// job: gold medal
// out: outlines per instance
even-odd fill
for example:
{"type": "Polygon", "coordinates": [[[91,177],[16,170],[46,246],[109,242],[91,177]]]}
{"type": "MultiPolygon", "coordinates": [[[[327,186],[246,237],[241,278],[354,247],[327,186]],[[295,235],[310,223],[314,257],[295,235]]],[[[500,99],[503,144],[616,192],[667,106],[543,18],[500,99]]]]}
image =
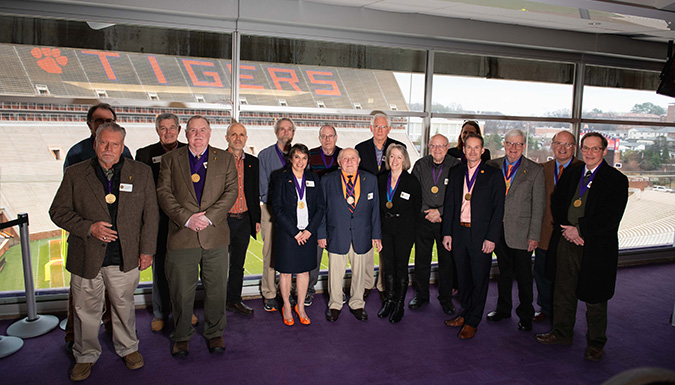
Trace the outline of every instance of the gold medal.
{"type": "Polygon", "coordinates": [[[439,189],[437,186],[433,186],[432,188],[431,186],[431,192],[435,194],[438,193],[439,189]]]}
{"type": "Polygon", "coordinates": [[[199,174],[195,173],[191,175],[191,179],[193,183],[198,183],[200,180],[200,178],[199,174]]]}
{"type": "Polygon", "coordinates": [[[464,200],[470,201],[471,199],[471,193],[466,193],[468,194],[465,194],[464,198],[466,199],[464,200]]]}
{"type": "Polygon", "coordinates": [[[356,199],[352,196],[349,196],[347,199],[347,203],[351,205],[354,204],[355,200],[356,199]]]}
{"type": "Polygon", "coordinates": [[[579,207],[582,205],[582,201],[580,198],[576,200],[573,203],[574,207],[578,208],[579,207]]]}
{"type": "Polygon", "coordinates": [[[391,209],[393,207],[393,203],[390,201],[389,201],[385,204],[386,208],[391,209]]]}
{"type": "Polygon", "coordinates": [[[304,209],[305,207],[305,203],[303,201],[299,201],[297,207],[300,209],[304,209]]]}
{"type": "Polygon", "coordinates": [[[511,184],[510,180],[506,180],[505,183],[507,191],[509,189],[511,184]]]}
{"type": "Polygon", "coordinates": [[[116,200],[116,198],[114,194],[110,193],[106,195],[105,198],[106,203],[111,204],[113,204],[116,200]]]}

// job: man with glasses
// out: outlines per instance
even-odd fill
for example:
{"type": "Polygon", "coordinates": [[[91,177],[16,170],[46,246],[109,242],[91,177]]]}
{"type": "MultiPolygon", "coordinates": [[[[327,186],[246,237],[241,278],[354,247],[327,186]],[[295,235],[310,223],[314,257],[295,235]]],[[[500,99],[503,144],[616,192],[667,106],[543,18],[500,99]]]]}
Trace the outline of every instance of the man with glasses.
{"type": "MultiPolygon", "coordinates": [[[[405,147],[405,144],[387,136],[391,130],[390,119],[383,111],[373,111],[371,114],[371,121],[370,130],[373,135],[372,138],[358,144],[354,147],[358,152],[361,158],[359,169],[366,171],[378,177],[388,171],[385,166],[384,156],[388,147],[392,144],[398,144],[405,147]]],[[[366,277],[364,297],[365,299],[374,287],[375,289],[374,266],[374,254],[366,258],[366,277]]],[[[383,280],[379,279],[377,283],[377,288],[381,296],[384,294],[384,287],[383,280]]],[[[382,271],[381,265],[379,270],[382,271]]],[[[380,259],[380,266],[382,262],[380,259]]]]}
{"type": "Polygon", "coordinates": [[[200,276],[204,289],[204,324],[203,335],[208,341],[209,353],[222,353],[225,349],[223,331],[226,325],[227,274],[229,269],[228,248],[230,241],[230,232],[227,220],[229,211],[236,201],[238,181],[234,157],[228,152],[209,145],[212,131],[208,120],[196,114],[186,122],[186,134],[188,145],[169,152],[162,157],[157,188],[157,195],[160,206],[170,219],[167,241],[166,274],[169,285],[175,329],[170,335],[174,342],[171,351],[172,356],[186,357],[189,352],[189,341],[195,330],[191,323],[196,289],[200,276]]]}
{"type": "MultiPolygon", "coordinates": [[[[95,157],[94,143],[97,129],[103,123],[116,122],[116,114],[112,106],[106,103],[101,103],[90,107],[87,113],[87,124],[90,130],[90,137],[84,139],[71,147],[67,153],[63,166],[64,170],[69,166],[95,157]]],[[[122,156],[126,158],[133,159],[129,150],[125,145],[122,156]]]]}
{"type": "MultiPolygon", "coordinates": [[[[319,136],[320,146],[309,150],[309,166],[311,170],[321,177],[339,168],[337,157],[342,148],[336,146],[338,136],[335,127],[329,124],[324,124],[319,131],[319,136]]],[[[307,293],[305,299],[305,306],[311,306],[314,296],[316,292],[315,287],[318,281],[319,272],[324,249],[317,246],[317,267],[309,272],[309,281],[307,293]]]]}
{"type": "Polygon", "coordinates": [[[447,154],[449,141],[442,133],[432,136],[428,146],[430,155],[421,158],[415,163],[412,173],[419,181],[422,189],[422,208],[417,219],[415,249],[414,284],[416,295],[410,302],[408,306],[413,310],[418,309],[429,302],[429,285],[433,245],[435,240],[438,256],[438,299],[445,314],[451,314],[455,311],[452,299],[454,264],[452,253],[442,246],[443,235],[441,230],[442,222],[444,197],[450,171],[454,167],[460,164],[459,159],[447,154]]]}
{"type": "Polygon", "coordinates": [[[587,342],[584,358],[591,361],[600,361],[604,356],[604,347],[607,341],[607,302],[614,296],[618,259],[618,230],[628,199],[628,182],[627,177],[603,160],[607,153],[608,140],[598,133],[590,132],[581,139],[581,151],[584,164],[572,167],[564,172],[552,195],[551,206],[555,229],[549,249],[549,257],[556,260],[556,272],[553,305],[553,328],[549,333],[537,334],[535,339],[542,344],[571,344],[573,340],[576,312],[578,300],[586,302],[587,342]]]}
{"type": "MultiPolygon", "coordinates": [[[[569,166],[581,163],[582,162],[574,157],[576,141],[574,135],[568,131],[564,130],[555,134],[552,139],[551,148],[555,158],[543,163],[546,194],[546,206],[542,220],[540,242],[535,251],[534,278],[537,288],[538,295],[537,302],[540,307],[540,312],[535,313],[533,321],[540,322],[552,316],[553,312],[553,280],[547,277],[547,253],[551,236],[553,232],[553,220],[551,210],[551,196],[558,181],[569,166]]],[[[551,274],[552,279],[555,274],[551,274]]]]}
{"type": "Polygon", "coordinates": [[[496,310],[488,313],[487,319],[495,323],[511,316],[512,306],[512,289],[514,277],[518,284],[519,306],[515,309],[519,319],[518,330],[529,332],[532,328],[532,320],[534,316],[533,299],[532,254],[538,245],[546,200],[543,167],[522,155],[526,144],[525,135],[521,130],[513,129],[505,133],[504,142],[505,156],[487,162],[487,164],[501,170],[506,189],[503,224],[500,239],[495,248],[500,274],[498,280],[498,301],[496,310]]]}

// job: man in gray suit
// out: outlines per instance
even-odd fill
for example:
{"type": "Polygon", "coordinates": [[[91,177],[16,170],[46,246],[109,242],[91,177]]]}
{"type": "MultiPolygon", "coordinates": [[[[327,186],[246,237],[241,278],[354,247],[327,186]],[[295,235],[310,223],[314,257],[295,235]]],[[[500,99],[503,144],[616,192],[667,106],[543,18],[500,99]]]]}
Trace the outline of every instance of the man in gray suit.
{"type": "Polygon", "coordinates": [[[540,238],[541,226],[546,200],[543,167],[523,156],[523,150],[526,144],[525,135],[521,130],[513,129],[505,134],[504,142],[505,156],[487,162],[487,164],[501,170],[506,186],[503,229],[500,239],[495,248],[500,273],[498,281],[498,308],[487,315],[487,319],[494,322],[511,317],[513,278],[517,280],[520,305],[515,310],[519,318],[518,329],[522,331],[531,331],[534,312],[533,299],[532,253],[537,248],[540,238]]]}
{"type": "Polygon", "coordinates": [[[167,214],[170,220],[168,234],[166,262],[166,274],[169,286],[175,329],[172,333],[173,340],[172,355],[185,357],[189,351],[189,341],[194,331],[191,320],[197,283],[200,274],[205,293],[204,306],[204,336],[208,341],[208,348],[211,353],[220,353],[226,349],[222,334],[226,323],[225,307],[229,264],[228,251],[230,237],[227,214],[235,202],[238,192],[237,174],[234,157],[228,152],[208,145],[212,131],[208,120],[201,116],[192,116],[186,124],[186,134],[188,145],[169,152],[162,157],[158,182],[157,194],[161,209],[167,214]]]}
{"type": "Polygon", "coordinates": [[[113,122],[98,126],[95,138],[95,158],[83,161],[66,169],[63,179],[50,209],[50,215],[55,224],[69,232],[67,269],[71,274],[71,290],[73,305],[74,342],[73,351],[76,363],[71,373],[71,380],[80,381],[88,378],[92,367],[102,352],[98,338],[104,303],[104,292],[108,293],[112,309],[113,339],[116,353],[122,358],[129,369],[139,369],[145,364],[139,351],[135,325],[135,311],[133,294],[139,282],[139,272],[152,264],[156,244],[158,216],[155,188],[151,169],[145,164],[121,157],[124,149],[125,129],[113,122]]]}

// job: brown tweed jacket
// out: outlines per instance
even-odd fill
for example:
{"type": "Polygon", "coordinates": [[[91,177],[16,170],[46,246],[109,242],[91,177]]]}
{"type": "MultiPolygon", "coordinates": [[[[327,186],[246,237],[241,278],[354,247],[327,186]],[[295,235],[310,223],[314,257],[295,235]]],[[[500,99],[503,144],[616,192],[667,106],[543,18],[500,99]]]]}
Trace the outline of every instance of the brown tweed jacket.
{"type": "MultiPolygon", "coordinates": [[[[555,186],[554,177],[555,159],[542,163],[544,170],[545,186],[546,194],[546,207],[545,209],[541,227],[541,235],[538,247],[544,250],[548,250],[553,230],[553,219],[551,209],[551,199],[555,186]]],[[[581,161],[575,157],[570,165],[571,166],[581,163],[581,161]]]]}
{"type": "MultiPolygon", "coordinates": [[[[90,159],[67,168],[49,211],[52,220],[56,225],[69,232],[68,245],[67,270],[76,275],[89,279],[96,277],[103,263],[107,244],[91,236],[90,229],[92,224],[99,221],[111,222],[101,183],[96,174],[94,164],[90,159]]],[[[122,269],[125,273],[137,267],[140,254],[155,255],[159,216],[152,171],[148,165],[125,158],[121,171],[121,183],[132,184],[132,192],[120,191],[117,219],[117,226],[122,252],[122,269]]]]}
{"type": "Polygon", "coordinates": [[[162,157],[157,188],[157,195],[160,206],[170,219],[167,246],[167,250],[193,248],[211,249],[229,246],[229,228],[227,222],[227,214],[236,200],[238,191],[237,174],[234,158],[231,154],[223,150],[209,146],[208,163],[200,205],[197,201],[191,176],[189,161],[189,146],[185,146],[167,153],[162,157]],[[191,215],[203,211],[213,225],[197,232],[184,227],[191,215]]]}

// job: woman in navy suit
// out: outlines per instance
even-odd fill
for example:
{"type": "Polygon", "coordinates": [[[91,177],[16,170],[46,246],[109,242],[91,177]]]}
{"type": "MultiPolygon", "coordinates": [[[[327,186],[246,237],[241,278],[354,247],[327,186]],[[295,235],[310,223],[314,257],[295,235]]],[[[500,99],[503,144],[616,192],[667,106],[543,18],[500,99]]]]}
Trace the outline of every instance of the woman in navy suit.
{"type": "Polygon", "coordinates": [[[380,265],[384,271],[385,299],[378,315],[381,318],[389,317],[391,323],[401,322],[404,312],[404,306],[408,283],[408,267],[411,250],[415,240],[415,224],[422,205],[422,191],[418,180],[407,171],[411,165],[410,159],[405,147],[397,144],[392,144],[387,149],[385,157],[386,162],[385,167],[391,171],[383,174],[378,179],[380,201],[380,214],[382,226],[382,240],[383,246],[379,256],[384,261],[380,265]]]}
{"type": "Polygon", "coordinates": [[[282,311],[284,324],[290,326],[294,324],[291,306],[289,301],[292,275],[296,273],[296,284],[298,299],[295,310],[302,324],[309,325],[310,321],[304,309],[304,300],[308,286],[309,271],[316,268],[317,232],[325,212],[325,204],[319,177],[307,169],[309,149],[304,144],[296,144],[289,150],[289,166],[273,174],[269,197],[273,212],[275,230],[273,256],[275,269],[280,273],[279,285],[284,304],[282,311]]]}

